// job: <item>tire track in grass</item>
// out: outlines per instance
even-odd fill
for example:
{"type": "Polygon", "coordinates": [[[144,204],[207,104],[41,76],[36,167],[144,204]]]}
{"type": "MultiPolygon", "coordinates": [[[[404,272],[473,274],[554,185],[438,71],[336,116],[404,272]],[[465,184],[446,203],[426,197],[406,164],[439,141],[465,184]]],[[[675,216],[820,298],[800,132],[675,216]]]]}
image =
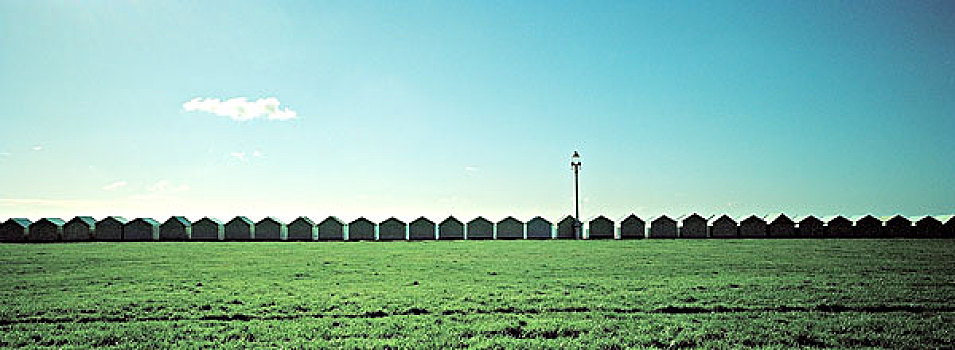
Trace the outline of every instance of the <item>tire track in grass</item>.
{"type": "Polygon", "coordinates": [[[433,312],[427,309],[415,308],[397,312],[387,312],[379,310],[353,314],[327,313],[306,313],[257,315],[246,314],[206,315],[194,317],[168,316],[152,317],[78,317],[74,318],[64,317],[29,317],[18,319],[8,319],[0,320],[0,327],[21,324],[66,324],[99,323],[153,322],[198,321],[279,321],[312,318],[346,318],[381,318],[401,316],[439,315],[443,316],[458,315],[582,313],[645,314],[701,314],[734,313],[867,313],[875,314],[886,313],[955,313],[955,306],[935,307],[927,307],[912,305],[884,305],[864,306],[818,305],[816,306],[792,306],[758,307],[754,308],[717,306],[709,307],[685,306],[669,306],[652,309],[592,309],[585,307],[551,308],[545,309],[521,309],[510,307],[485,310],[443,310],[439,312],[433,312]]]}

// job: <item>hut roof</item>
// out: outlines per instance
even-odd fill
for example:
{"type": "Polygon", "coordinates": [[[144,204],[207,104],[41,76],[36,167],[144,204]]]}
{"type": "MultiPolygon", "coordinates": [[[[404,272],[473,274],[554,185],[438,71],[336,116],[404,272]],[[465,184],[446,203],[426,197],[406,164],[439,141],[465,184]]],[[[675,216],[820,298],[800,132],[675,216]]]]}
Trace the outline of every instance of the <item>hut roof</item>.
{"type": "Polygon", "coordinates": [[[158,226],[159,224],[157,221],[151,218],[138,218],[128,223],[130,224],[138,222],[142,222],[152,226],[158,226]]]}
{"type": "Polygon", "coordinates": [[[737,222],[734,218],[726,214],[721,214],[719,215],[714,215],[709,217],[708,220],[710,222],[722,221],[729,220],[735,223],[737,222]]]}
{"type": "Polygon", "coordinates": [[[676,221],[665,214],[662,215],[658,216],[657,216],[653,218],[649,221],[654,222],[661,220],[668,220],[673,222],[677,222],[676,221]]]}
{"type": "Polygon", "coordinates": [[[880,222],[880,225],[883,221],[879,219],[870,214],[865,214],[867,215],[859,215],[852,217],[852,221],[857,223],[864,220],[869,221],[875,220],[880,222]]]}
{"type": "Polygon", "coordinates": [[[257,223],[260,224],[268,222],[272,222],[280,225],[284,225],[284,222],[277,218],[272,216],[267,216],[269,217],[264,218],[257,223]]]}
{"type": "Polygon", "coordinates": [[[328,216],[327,218],[323,219],[321,223],[324,223],[330,220],[340,225],[343,225],[344,223],[342,220],[334,216],[328,216]]]}
{"type": "Polygon", "coordinates": [[[933,221],[939,223],[943,223],[935,217],[931,216],[925,216],[916,221],[918,223],[922,222],[933,221]]]}
{"type": "Polygon", "coordinates": [[[478,217],[473,219],[468,222],[469,224],[475,222],[482,221],[490,223],[492,223],[491,221],[481,216],[478,217]]]}
{"type": "Polygon", "coordinates": [[[708,219],[694,212],[694,213],[689,214],[685,214],[677,218],[677,221],[681,222],[685,220],[693,217],[697,217],[705,221],[708,221],[708,219]]]}
{"type": "Polygon", "coordinates": [[[765,220],[758,216],[754,214],[752,214],[745,217],[741,217],[741,218],[738,223],[750,222],[754,221],[754,220],[763,222],[767,222],[765,220]]]}
{"type": "Polygon", "coordinates": [[[177,222],[183,226],[190,226],[192,225],[190,221],[183,216],[171,216],[166,222],[166,223],[173,222],[177,222]]]}
{"type": "Polygon", "coordinates": [[[821,219],[813,215],[802,215],[792,218],[796,222],[802,222],[806,220],[809,220],[822,221],[821,219]]]}
{"type": "Polygon", "coordinates": [[[223,224],[220,220],[213,218],[207,217],[203,217],[203,218],[197,221],[196,224],[206,221],[211,222],[218,225],[222,225],[223,224]]]}
{"type": "Polygon", "coordinates": [[[89,226],[95,225],[96,222],[95,219],[89,216],[77,216],[72,219],[68,222],[81,222],[89,226]]]}
{"type": "Polygon", "coordinates": [[[781,213],[774,213],[766,215],[762,218],[767,222],[770,223],[774,222],[778,220],[785,219],[791,222],[795,222],[792,218],[785,214],[780,212],[781,213]]]}
{"type": "Polygon", "coordinates": [[[911,219],[905,216],[904,216],[897,214],[898,215],[884,217],[880,217],[880,220],[886,223],[887,224],[890,222],[896,222],[900,220],[903,220],[911,224],[911,223],[915,221],[911,219]]]}
{"type": "Polygon", "coordinates": [[[293,224],[297,222],[303,222],[309,225],[309,226],[313,226],[316,224],[312,220],[305,216],[300,216],[291,222],[293,224]]]}
{"type": "Polygon", "coordinates": [[[596,220],[602,220],[614,222],[611,220],[605,216],[603,215],[596,215],[588,218],[584,221],[588,222],[596,220]]]}
{"type": "Polygon", "coordinates": [[[371,224],[375,224],[372,221],[364,217],[360,217],[350,222],[349,224],[353,224],[357,223],[366,222],[371,224]]]}
{"type": "Polygon", "coordinates": [[[623,222],[629,220],[633,220],[635,219],[645,223],[645,221],[635,214],[630,214],[620,219],[620,222],[623,222]]]}
{"type": "Polygon", "coordinates": [[[561,224],[566,222],[570,222],[571,224],[575,222],[575,218],[573,216],[569,215],[567,215],[559,221],[558,220],[558,225],[562,225],[561,224]]]}
{"type": "Polygon", "coordinates": [[[65,225],[65,221],[59,218],[44,218],[39,220],[35,223],[33,224],[44,222],[48,222],[53,224],[57,226],[63,226],[65,225]]]}
{"type": "Polygon", "coordinates": [[[393,217],[389,217],[388,219],[382,221],[381,223],[394,222],[400,223],[401,224],[405,224],[405,222],[397,218],[393,217]]]}
{"type": "Polygon", "coordinates": [[[548,224],[552,224],[550,221],[540,216],[535,216],[535,217],[529,220],[528,219],[528,223],[533,222],[542,221],[548,224]]]}
{"type": "Polygon", "coordinates": [[[241,222],[249,226],[254,225],[253,221],[248,218],[244,216],[236,216],[236,217],[229,221],[229,223],[236,222],[241,222]]]}
{"type": "Polygon", "coordinates": [[[456,222],[460,224],[462,224],[464,223],[457,218],[452,215],[443,220],[441,223],[442,224],[449,222],[456,222]]]}
{"type": "Polygon", "coordinates": [[[115,221],[119,223],[124,225],[128,223],[130,221],[125,218],[121,216],[108,216],[100,221],[100,222],[111,221],[115,221]]]}
{"type": "Polygon", "coordinates": [[[435,224],[435,222],[425,217],[422,216],[410,222],[413,223],[419,222],[423,221],[431,224],[435,224]]]}
{"type": "Polygon", "coordinates": [[[506,217],[497,222],[500,223],[507,221],[514,221],[519,223],[523,223],[523,221],[517,219],[512,216],[508,216],[506,217]]]}

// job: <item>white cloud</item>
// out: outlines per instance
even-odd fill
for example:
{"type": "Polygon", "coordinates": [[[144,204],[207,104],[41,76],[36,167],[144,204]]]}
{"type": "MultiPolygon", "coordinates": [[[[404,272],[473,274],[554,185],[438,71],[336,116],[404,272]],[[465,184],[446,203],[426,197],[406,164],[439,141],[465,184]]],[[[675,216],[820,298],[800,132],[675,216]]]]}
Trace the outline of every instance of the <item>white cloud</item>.
{"type": "Polygon", "coordinates": [[[470,172],[475,172],[479,170],[479,168],[472,166],[466,166],[465,165],[464,170],[470,172]]]}
{"type": "Polygon", "coordinates": [[[41,145],[36,145],[32,147],[33,152],[34,151],[40,151],[44,149],[45,148],[41,145]]]}
{"type": "Polygon", "coordinates": [[[297,118],[297,113],[287,107],[280,108],[280,103],[278,99],[274,97],[263,98],[253,101],[248,101],[246,97],[242,97],[232,98],[224,101],[217,98],[205,98],[197,97],[187,102],[183,103],[182,108],[186,111],[200,111],[230,118],[237,121],[245,121],[263,117],[269,120],[276,120],[283,121],[297,118]]]}
{"type": "Polygon", "coordinates": [[[125,181],[118,181],[106,185],[100,188],[103,190],[108,191],[113,191],[126,186],[129,184],[125,181]]]}
{"type": "Polygon", "coordinates": [[[179,185],[175,185],[168,180],[161,180],[147,187],[148,192],[161,194],[168,193],[175,193],[188,191],[190,189],[188,185],[181,184],[179,185]]]}
{"type": "Polygon", "coordinates": [[[264,155],[263,153],[258,150],[254,150],[252,154],[253,157],[263,157],[264,155]]]}

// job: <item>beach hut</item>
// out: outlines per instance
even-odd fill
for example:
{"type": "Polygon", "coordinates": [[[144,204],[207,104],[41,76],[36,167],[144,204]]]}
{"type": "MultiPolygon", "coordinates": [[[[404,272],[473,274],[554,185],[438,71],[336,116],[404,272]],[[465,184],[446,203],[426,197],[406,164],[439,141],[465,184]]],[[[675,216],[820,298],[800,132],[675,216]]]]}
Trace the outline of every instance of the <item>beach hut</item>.
{"type": "Polygon", "coordinates": [[[254,235],[254,239],[261,241],[265,240],[270,241],[277,241],[287,239],[287,228],[284,222],[277,218],[273,217],[266,217],[255,224],[254,235]]]}
{"type": "Polygon", "coordinates": [[[615,239],[615,225],[613,221],[602,215],[593,218],[588,221],[588,239],[615,239]]]}
{"type": "Polygon", "coordinates": [[[31,220],[24,218],[11,218],[1,224],[0,225],[0,241],[5,242],[21,242],[27,240],[30,225],[33,224],[31,220]]]}
{"type": "Polygon", "coordinates": [[[829,217],[826,218],[826,237],[847,238],[854,236],[852,221],[840,215],[829,217]]]}
{"type": "Polygon", "coordinates": [[[119,241],[123,239],[125,226],[128,222],[128,220],[120,216],[110,216],[101,220],[96,223],[96,228],[94,232],[94,239],[98,241],[119,241]]]}
{"type": "Polygon", "coordinates": [[[853,237],[872,238],[884,237],[884,229],[883,222],[871,215],[865,215],[860,217],[856,217],[853,229],[853,237]]]}
{"type": "Polygon", "coordinates": [[[76,216],[65,224],[63,228],[63,241],[85,241],[93,239],[93,235],[96,227],[96,221],[92,217],[86,216],[76,216]]]}
{"type": "Polygon", "coordinates": [[[527,222],[526,227],[526,234],[528,239],[552,239],[553,231],[553,224],[549,221],[539,216],[537,216],[527,222]]]}
{"type": "Polygon", "coordinates": [[[943,226],[942,222],[935,218],[931,216],[926,216],[918,220],[915,224],[915,237],[922,238],[928,238],[939,237],[943,236],[943,226]]]}
{"type": "Polygon", "coordinates": [[[26,240],[28,236],[29,228],[32,223],[29,219],[23,218],[11,218],[1,224],[0,225],[0,241],[5,242],[21,242],[26,240]]]}
{"type": "Polygon", "coordinates": [[[436,240],[436,224],[432,221],[424,217],[420,217],[409,224],[409,240],[436,240]]]}
{"type": "Polygon", "coordinates": [[[468,222],[466,228],[466,240],[480,240],[493,239],[493,228],[494,224],[489,220],[482,217],[478,217],[468,222]]]}
{"type": "Polygon", "coordinates": [[[312,220],[305,216],[300,216],[291,222],[287,227],[287,239],[291,241],[309,241],[314,240],[314,238],[317,234],[317,226],[312,220]]]}
{"type": "Polygon", "coordinates": [[[255,233],[255,225],[252,220],[244,216],[237,216],[225,224],[224,229],[224,239],[228,241],[239,241],[252,240],[255,233]]]}
{"type": "Polygon", "coordinates": [[[645,221],[634,214],[632,214],[620,220],[620,233],[621,239],[642,239],[646,237],[646,228],[645,221]]]}
{"type": "Polygon", "coordinates": [[[191,236],[192,226],[191,222],[183,216],[173,216],[163,223],[161,224],[159,232],[159,239],[165,241],[185,241],[191,236]]]}
{"type": "Polygon", "coordinates": [[[911,220],[900,215],[896,215],[885,221],[885,236],[892,237],[914,237],[914,227],[911,220]]]}
{"type": "Polygon", "coordinates": [[[463,240],[465,236],[464,235],[464,223],[458,219],[452,216],[449,216],[438,225],[438,236],[440,240],[463,240]]]}
{"type": "Polygon", "coordinates": [[[811,215],[807,215],[798,217],[797,218],[797,231],[796,229],[797,236],[804,238],[818,238],[825,237],[825,224],[822,220],[811,215]]]}
{"type": "Polygon", "coordinates": [[[676,238],[678,233],[676,221],[666,215],[661,215],[651,220],[648,234],[648,238],[676,238]]]}
{"type": "Polygon", "coordinates": [[[48,242],[61,240],[65,221],[58,218],[44,218],[30,224],[28,232],[28,240],[35,242],[48,242]]]}
{"type": "Polygon", "coordinates": [[[739,227],[740,237],[743,238],[763,238],[767,237],[767,225],[765,220],[755,215],[751,215],[740,221],[739,227]]]}
{"type": "Polygon", "coordinates": [[[405,222],[393,217],[392,217],[379,224],[379,233],[378,240],[387,241],[406,240],[406,230],[407,226],[405,222]]]}
{"type": "Polygon", "coordinates": [[[213,218],[205,217],[192,224],[191,240],[212,241],[215,241],[224,239],[224,226],[222,222],[213,218]]]}
{"type": "Polygon", "coordinates": [[[131,221],[125,225],[123,230],[124,240],[129,241],[153,241],[158,239],[160,223],[151,218],[138,218],[132,221],[131,221]]]}
{"type": "Polygon", "coordinates": [[[795,222],[786,215],[782,213],[777,213],[779,214],[768,215],[764,218],[767,223],[767,235],[772,238],[792,238],[796,236],[795,222]]]}
{"type": "Polygon", "coordinates": [[[680,224],[678,231],[678,236],[682,238],[706,238],[708,225],[707,219],[698,214],[694,213],[693,214],[681,216],[678,220],[680,224]]]}
{"type": "Polygon", "coordinates": [[[375,223],[363,217],[361,217],[348,224],[348,241],[359,241],[363,240],[367,241],[371,241],[375,240],[375,223]]]}
{"type": "Polygon", "coordinates": [[[710,237],[717,238],[739,238],[739,227],[737,221],[725,214],[716,218],[712,217],[710,219],[710,237]]]}
{"type": "Polygon", "coordinates": [[[318,234],[317,239],[320,241],[341,241],[345,239],[344,232],[344,222],[336,217],[334,216],[329,216],[320,223],[318,225],[318,234]]]}
{"type": "Polygon", "coordinates": [[[576,239],[576,234],[574,226],[576,221],[574,217],[569,215],[560,220],[557,224],[557,228],[556,239],[576,239]]]}
{"type": "Polygon", "coordinates": [[[497,223],[497,239],[511,239],[509,240],[518,239],[524,239],[524,223],[510,216],[502,220],[497,223]]]}

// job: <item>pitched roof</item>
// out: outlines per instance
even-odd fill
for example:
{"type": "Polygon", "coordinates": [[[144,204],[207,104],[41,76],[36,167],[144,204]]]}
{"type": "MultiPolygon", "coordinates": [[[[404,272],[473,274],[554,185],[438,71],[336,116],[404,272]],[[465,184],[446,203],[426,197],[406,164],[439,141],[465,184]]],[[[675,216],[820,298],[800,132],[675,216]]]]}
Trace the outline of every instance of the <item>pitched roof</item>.
{"type": "Polygon", "coordinates": [[[203,217],[203,218],[199,220],[194,224],[198,224],[204,222],[211,222],[218,225],[222,225],[223,224],[220,220],[213,218],[207,217],[203,217]]]}
{"type": "Polygon", "coordinates": [[[796,222],[801,222],[807,220],[812,220],[823,221],[823,220],[815,216],[810,214],[811,215],[803,215],[797,216],[792,220],[796,222]]]}
{"type": "Polygon", "coordinates": [[[741,218],[739,221],[740,223],[747,222],[755,220],[757,220],[762,222],[766,222],[765,220],[758,216],[754,214],[751,214],[741,218]]]}
{"type": "Polygon", "coordinates": [[[292,221],[291,224],[295,224],[297,222],[303,222],[309,225],[310,226],[315,226],[315,223],[309,218],[305,216],[299,216],[299,217],[292,221]]]}
{"type": "Polygon", "coordinates": [[[264,218],[257,223],[258,224],[260,224],[268,222],[273,222],[280,225],[284,225],[284,222],[277,218],[275,217],[269,216],[265,218],[264,218]]]}
{"type": "Polygon", "coordinates": [[[529,220],[528,219],[528,223],[533,222],[542,221],[548,224],[552,224],[550,221],[540,216],[535,216],[535,217],[529,220]]]}
{"type": "Polygon", "coordinates": [[[428,223],[435,224],[435,222],[423,216],[411,221],[412,224],[417,222],[424,221],[428,223]]]}
{"type": "Polygon", "coordinates": [[[130,221],[125,218],[121,216],[109,216],[99,221],[99,222],[114,221],[124,225],[128,223],[130,221]]]}
{"type": "Polygon", "coordinates": [[[226,224],[238,221],[250,226],[254,224],[253,221],[248,218],[244,216],[237,216],[231,220],[226,224]]]}
{"type": "Polygon", "coordinates": [[[785,218],[792,222],[795,222],[791,217],[783,213],[773,213],[771,214],[765,215],[763,218],[766,222],[771,223],[779,219],[785,218]]]}
{"type": "Polygon", "coordinates": [[[676,220],[680,222],[693,217],[697,217],[704,220],[704,221],[708,221],[708,219],[696,213],[693,213],[689,214],[685,214],[677,218],[676,220]]]}
{"type": "Polygon", "coordinates": [[[95,225],[96,222],[95,219],[89,216],[77,216],[75,217],[69,221],[69,223],[76,222],[81,222],[89,226],[95,225]]]}
{"type": "Polygon", "coordinates": [[[462,224],[463,224],[463,222],[457,218],[452,215],[442,221],[441,224],[443,224],[450,221],[456,222],[462,224]]]}
{"type": "Polygon", "coordinates": [[[166,222],[166,223],[173,222],[177,222],[182,225],[185,226],[190,226],[192,225],[190,221],[183,216],[173,216],[171,217],[166,222]]]}
{"type": "Polygon", "coordinates": [[[635,219],[645,223],[645,221],[637,215],[635,214],[630,214],[620,219],[620,222],[625,222],[623,221],[631,220],[635,219]]]}
{"type": "Polygon", "coordinates": [[[364,217],[360,217],[350,222],[349,224],[351,224],[365,222],[373,224],[375,223],[364,217]]]}
{"type": "Polygon", "coordinates": [[[151,218],[138,218],[128,223],[129,224],[131,224],[137,222],[142,222],[148,224],[152,226],[158,226],[159,224],[157,221],[151,218]]]}
{"type": "Polygon", "coordinates": [[[323,221],[319,224],[323,224],[329,221],[330,220],[340,225],[344,225],[345,223],[340,219],[334,216],[329,216],[322,220],[323,221]]]}
{"type": "Polygon", "coordinates": [[[478,217],[473,219],[468,222],[468,224],[479,221],[485,221],[483,222],[494,223],[489,220],[481,216],[478,217]]]}
{"type": "Polygon", "coordinates": [[[53,224],[57,226],[63,226],[65,225],[65,221],[59,218],[44,218],[34,223],[35,224],[43,222],[48,222],[53,224]]]}
{"type": "Polygon", "coordinates": [[[28,219],[24,218],[10,218],[4,223],[10,223],[15,224],[22,227],[22,228],[26,228],[30,226],[32,223],[32,221],[28,219]]]}
{"type": "Polygon", "coordinates": [[[663,219],[665,219],[675,222],[677,221],[665,214],[662,214],[651,219],[650,221],[652,222],[657,221],[663,219]]]}
{"type": "Polygon", "coordinates": [[[391,217],[387,219],[382,221],[381,223],[392,222],[397,222],[401,224],[405,224],[405,222],[401,220],[394,217],[391,217]]]}

